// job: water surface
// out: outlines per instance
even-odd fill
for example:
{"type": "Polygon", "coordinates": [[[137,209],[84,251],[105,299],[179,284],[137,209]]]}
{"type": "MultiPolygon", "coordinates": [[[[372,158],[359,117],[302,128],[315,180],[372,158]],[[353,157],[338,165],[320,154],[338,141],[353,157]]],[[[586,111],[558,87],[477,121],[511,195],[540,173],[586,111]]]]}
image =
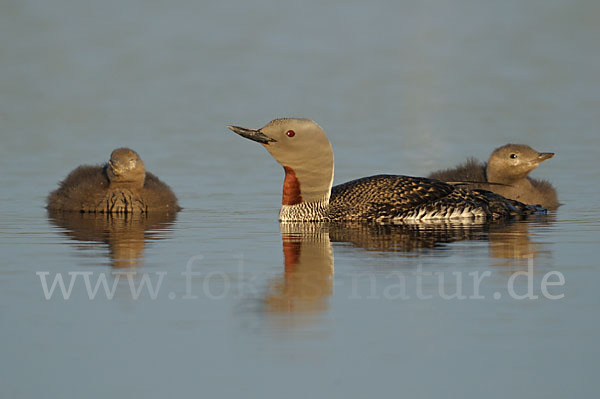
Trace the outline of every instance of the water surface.
{"type": "MultiPolygon", "coordinates": [[[[527,1],[275,2],[113,1],[4,1],[0,7],[0,201],[0,245],[1,397],[159,397],[188,395],[218,397],[367,397],[377,396],[495,398],[592,397],[597,391],[599,317],[597,245],[600,239],[599,97],[600,41],[597,1],[527,1]],[[458,163],[468,156],[486,158],[495,147],[514,141],[558,154],[531,175],[552,180],[564,205],[548,216],[498,225],[452,225],[373,229],[344,226],[280,226],[276,221],[284,172],[262,148],[227,131],[228,123],[257,127],[280,115],[313,117],[330,136],[336,156],[336,183],[376,173],[420,175],[458,163]],[[44,198],[77,164],[105,162],[114,147],[135,147],[150,170],[174,188],[184,209],[172,220],[72,219],[46,214],[44,198]],[[524,272],[533,268],[533,299],[514,299],[507,288],[515,272],[524,272]],[[50,283],[56,275],[76,278],[69,300],[56,293],[46,301],[41,278],[50,283]],[[547,299],[540,286],[545,275],[559,271],[566,282],[548,289],[563,299],[547,299]],[[93,287],[102,275],[113,290],[110,300],[101,287],[92,301],[87,296],[85,278],[93,287]],[[145,278],[158,290],[134,291],[145,278]],[[448,298],[461,285],[464,298],[448,298]],[[481,278],[479,296],[474,291],[474,278],[481,278]]],[[[512,280],[515,293],[523,296],[530,287],[524,274],[512,280]]]]}

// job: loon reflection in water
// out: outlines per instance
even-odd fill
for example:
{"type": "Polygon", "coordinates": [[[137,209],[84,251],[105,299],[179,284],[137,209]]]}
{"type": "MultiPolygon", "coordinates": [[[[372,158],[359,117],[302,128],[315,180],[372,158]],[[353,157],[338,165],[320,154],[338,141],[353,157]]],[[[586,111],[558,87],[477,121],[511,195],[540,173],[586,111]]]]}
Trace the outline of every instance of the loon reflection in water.
{"type": "MultiPolygon", "coordinates": [[[[261,312],[277,315],[276,322],[280,327],[297,325],[308,322],[313,317],[327,310],[329,298],[333,294],[334,260],[332,243],[349,243],[354,249],[385,253],[396,252],[423,254],[447,250],[452,248],[448,244],[464,240],[489,241],[490,255],[501,260],[501,265],[527,267],[526,263],[521,265],[520,260],[540,255],[539,244],[530,239],[528,228],[531,223],[548,223],[547,216],[541,216],[531,221],[517,221],[510,223],[484,223],[480,224],[440,223],[405,225],[389,225],[350,223],[280,223],[284,263],[284,273],[270,281],[261,301],[261,312]],[[301,318],[281,317],[286,314],[301,314],[301,318]]],[[[447,251],[448,256],[453,252],[447,251]]]]}
{"type": "Polygon", "coordinates": [[[169,229],[173,224],[176,218],[176,214],[155,213],[147,214],[102,214],[53,211],[48,210],[48,218],[51,224],[60,228],[65,235],[81,244],[76,247],[80,249],[86,249],[93,245],[107,246],[109,251],[110,265],[115,268],[126,268],[138,266],[143,262],[143,254],[146,242],[150,240],[162,239],[161,231],[169,229]]]}

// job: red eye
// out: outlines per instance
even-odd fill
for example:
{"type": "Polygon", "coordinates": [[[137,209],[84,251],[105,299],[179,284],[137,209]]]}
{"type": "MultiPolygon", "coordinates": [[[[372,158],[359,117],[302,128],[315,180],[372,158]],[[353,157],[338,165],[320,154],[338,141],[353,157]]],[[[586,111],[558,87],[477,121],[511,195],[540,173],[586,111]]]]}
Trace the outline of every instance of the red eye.
{"type": "Polygon", "coordinates": [[[286,133],[287,136],[291,138],[295,136],[295,132],[292,130],[288,130],[286,133]]]}

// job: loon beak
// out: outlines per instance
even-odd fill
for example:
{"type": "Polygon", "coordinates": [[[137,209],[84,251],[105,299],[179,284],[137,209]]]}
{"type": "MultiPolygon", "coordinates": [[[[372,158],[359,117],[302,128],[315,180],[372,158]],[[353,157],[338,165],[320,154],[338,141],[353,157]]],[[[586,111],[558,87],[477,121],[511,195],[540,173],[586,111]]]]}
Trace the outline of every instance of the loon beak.
{"type": "Polygon", "coordinates": [[[235,133],[241,136],[256,142],[267,145],[271,142],[275,142],[278,141],[266,135],[258,129],[250,129],[242,127],[234,126],[230,126],[232,125],[226,127],[231,130],[235,133]]]}
{"type": "Polygon", "coordinates": [[[542,162],[553,157],[554,157],[555,153],[539,153],[537,161],[540,162],[542,162]]]}

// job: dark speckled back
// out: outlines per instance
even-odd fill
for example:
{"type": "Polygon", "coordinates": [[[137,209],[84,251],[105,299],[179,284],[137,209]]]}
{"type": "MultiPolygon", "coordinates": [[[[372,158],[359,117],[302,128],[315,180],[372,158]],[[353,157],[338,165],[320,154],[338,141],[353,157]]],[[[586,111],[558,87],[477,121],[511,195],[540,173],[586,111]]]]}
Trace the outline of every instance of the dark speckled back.
{"type": "Polygon", "coordinates": [[[330,200],[329,215],[330,220],[374,220],[382,222],[421,219],[482,216],[494,219],[505,218],[539,211],[516,201],[507,200],[501,196],[485,190],[472,190],[450,185],[440,181],[424,178],[390,175],[377,175],[352,181],[333,187],[330,200]]]}

